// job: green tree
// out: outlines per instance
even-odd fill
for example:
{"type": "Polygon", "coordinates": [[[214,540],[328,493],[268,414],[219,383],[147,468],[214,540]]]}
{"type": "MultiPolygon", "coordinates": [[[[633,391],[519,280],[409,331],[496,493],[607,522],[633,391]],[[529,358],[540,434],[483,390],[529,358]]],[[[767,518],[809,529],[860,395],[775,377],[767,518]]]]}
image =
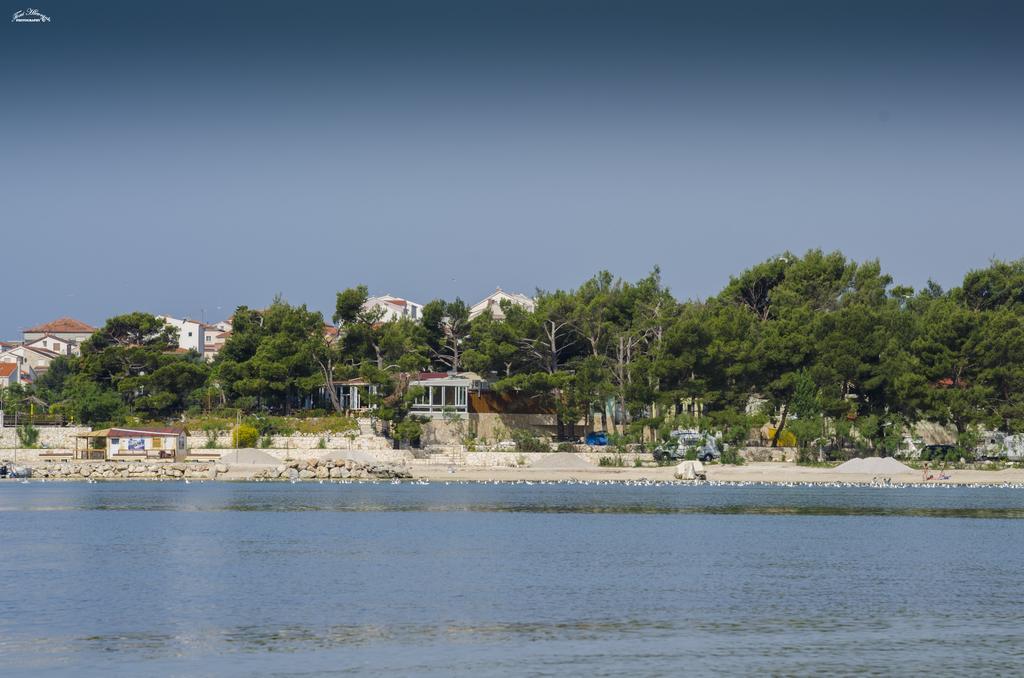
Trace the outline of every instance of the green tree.
{"type": "Polygon", "coordinates": [[[462,355],[470,330],[468,307],[460,298],[453,301],[434,300],[425,305],[422,312],[422,324],[426,332],[427,344],[434,361],[448,371],[459,372],[462,365],[462,355]]]}

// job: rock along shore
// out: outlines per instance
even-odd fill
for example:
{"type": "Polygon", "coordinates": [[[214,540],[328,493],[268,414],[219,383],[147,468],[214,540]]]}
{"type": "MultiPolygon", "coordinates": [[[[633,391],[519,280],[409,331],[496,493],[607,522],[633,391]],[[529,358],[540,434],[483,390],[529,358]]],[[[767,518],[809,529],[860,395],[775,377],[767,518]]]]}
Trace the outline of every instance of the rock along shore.
{"type": "Polygon", "coordinates": [[[40,479],[71,480],[179,480],[185,479],[268,480],[364,479],[368,480],[406,478],[412,477],[407,471],[386,465],[346,460],[310,460],[283,462],[276,466],[233,468],[231,464],[221,462],[125,462],[103,461],[55,462],[28,465],[31,478],[40,479]]]}

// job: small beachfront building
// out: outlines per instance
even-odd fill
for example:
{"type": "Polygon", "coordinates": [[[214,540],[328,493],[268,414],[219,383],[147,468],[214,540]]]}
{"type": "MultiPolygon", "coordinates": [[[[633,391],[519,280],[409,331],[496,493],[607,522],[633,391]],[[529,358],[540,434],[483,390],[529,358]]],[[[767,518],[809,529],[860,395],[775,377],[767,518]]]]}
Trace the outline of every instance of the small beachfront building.
{"type": "Polygon", "coordinates": [[[187,430],[182,427],[163,427],[161,428],[112,428],[101,432],[106,441],[106,459],[111,460],[168,459],[183,461],[187,455],[187,430]]]}
{"type": "Polygon", "coordinates": [[[471,377],[442,373],[421,373],[417,379],[410,382],[410,387],[420,387],[424,390],[416,399],[411,408],[411,414],[439,418],[446,414],[468,417],[468,392],[474,386],[475,382],[471,377]]]}
{"type": "Polygon", "coordinates": [[[344,411],[352,412],[370,409],[369,396],[377,394],[377,386],[363,379],[357,378],[332,383],[344,411]]]}

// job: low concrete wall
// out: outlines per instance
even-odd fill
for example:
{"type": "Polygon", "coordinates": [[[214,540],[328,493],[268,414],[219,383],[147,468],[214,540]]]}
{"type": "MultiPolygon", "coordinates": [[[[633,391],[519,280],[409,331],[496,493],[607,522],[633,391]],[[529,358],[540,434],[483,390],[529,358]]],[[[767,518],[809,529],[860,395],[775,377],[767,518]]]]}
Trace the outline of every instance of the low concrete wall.
{"type": "MultiPolygon", "coordinates": [[[[391,444],[389,440],[380,436],[368,435],[347,436],[342,434],[294,434],[289,436],[271,436],[271,449],[312,450],[322,453],[326,450],[335,449],[380,450],[391,449],[391,444]],[[321,439],[323,439],[325,447],[319,448],[321,439]]],[[[193,434],[188,437],[187,447],[191,450],[206,450],[210,438],[202,434],[193,434]]],[[[216,436],[215,440],[217,447],[212,449],[232,449],[233,442],[230,434],[216,436]]]]}
{"type": "MultiPolygon", "coordinates": [[[[468,452],[464,455],[463,462],[465,466],[476,467],[513,467],[528,466],[550,455],[550,453],[534,453],[510,451],[506,452],[482,451],[468,452]]],[[[600,463],[601,458],[615,458],[615,454],[610,451],[588,451],[572,453],[582,459],[596,465],[600,463]]],[[[648,462],[652,460],[651,454],[639,453],[625,453],[620,456],[625,466],[633,467],[637,458],[644,462],[648,462]]]]}
{"type": "MultiPolygon", "coordinates": [[[[362,458],[372,458],[381,463],[399,465],[410,463],[413,459],[413,453],[408,450],[396,450],[392,449],[378,450],[360,450],[352,448],[338,447],[331,449],[286,449],[260,448],[259,451],[267,454],[281,461],[315,460],[328,455],[335,456],[342,455],[347,452],[351,452],[356,456],[362,458]]],[[[192,450],[192,454],[216,454],[222,456],[226,461],[231,462],[231,455],[237,451],[233,448],[224,448],[212,450],[202,449],[192,450]]]]}

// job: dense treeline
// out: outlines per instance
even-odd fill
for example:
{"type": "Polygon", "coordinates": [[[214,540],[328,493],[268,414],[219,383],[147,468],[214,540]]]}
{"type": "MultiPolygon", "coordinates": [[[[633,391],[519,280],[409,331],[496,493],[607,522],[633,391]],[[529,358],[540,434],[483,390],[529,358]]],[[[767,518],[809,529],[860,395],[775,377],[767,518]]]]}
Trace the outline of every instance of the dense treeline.
{"type": "Polygon", "coordinates": [[[737,439],[768,418],[803,441],[824,440],[839,446],[854,439],[881,449],[893,449],[908,424],[922,419],[952,425],[966,443],[984,427],[1013,433],[1024,429],[1024,261],[997,262],[967,274],[959,287],[945,291],[932,283],[920,291],[894,284],[875,261],[857,263],[840,254],[813,250],[801,257],[786,252],[736,275],[718,295],[704,301],[677,301],[662,283],[658,269],[635,283],[601,272],[572,291],[538,292],[535,311],[505,305],[503,321],[486,313],[470,321],[468,307],[460,299],[428,303],[420,321],[381,322],[379,313],[362,308],[368,291],[362,286],[340,291],[332,318],[278,299],[263,311],[239,307],[233,317],[233,334],[213,364],[176,352],[173,333],[150,315],[135,313],[113,318],[82,347],[82,356],[58,359],[33,389],[55,409],[83,422],[98,423],[133,417],[156,419],[228,407],[285,413],[309,405],[340,408],[331,390],[323,397],[325,381],[360,376],[381,387],[376,397],[379,415],[399,425],[409,420],[410,377],[419,370],[474,371],[490,379],[496,389],[512,389],[555,405],[563,425],[584,421],[627,432],[666,430],[687,413],[702,414],[701,422],[737,439]]]}

